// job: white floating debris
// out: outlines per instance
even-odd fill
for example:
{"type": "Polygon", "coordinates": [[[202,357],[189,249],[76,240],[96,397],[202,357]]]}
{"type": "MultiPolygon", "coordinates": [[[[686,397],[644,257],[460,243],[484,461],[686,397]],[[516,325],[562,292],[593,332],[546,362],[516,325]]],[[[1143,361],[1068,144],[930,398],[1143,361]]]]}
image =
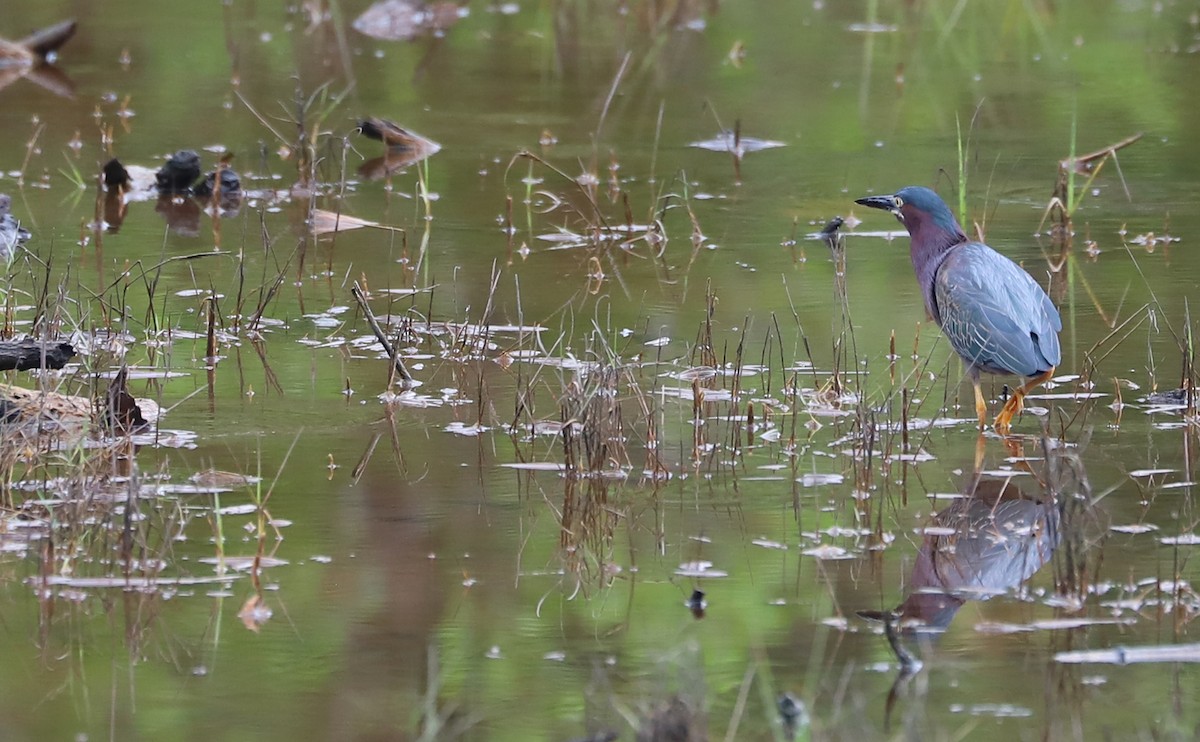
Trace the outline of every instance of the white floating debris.
{"type": "Polygon", "coordinates": [[[1110,530],[1118,533],[1139,534],[1158,530],[1158,526],[1151,524],[1127,524],[1125,525],[1114,525],[1110,527],[1110,530]]]}
{"type": "Polygon", "coordinates": [[[831,526],[821,532],[832,537],[864,537],[872,535],[872,530],[865,528],[856,528],[840,526],[831,526]]]}
{"type": "Polygon", "coordinates": [[[261,569],[266,568],[287,565],[288,561],[280,558],[263,555],[261,556],[239,556],[205,557],[197,560],[202,563],[216,565],[222,565],[226,568],[235,571],[246,571],[256,567],[261,569]]]}
{"type": "Polygon", "coordinates": [[[1200,643],[1183,645],[1170,645],[1143,647],[1117,647],[1112,649],[1067,651],[1055,654],[1054,658],[1057,662],[1069,664],[1098,663],[1123,665],[1130,664],[1168,662],[1200,662],[1200,643]]]}
{"type": "Polygon", "coordinates": [[[217,512],[222,515],[243,515],[256,513],[259,509],[258,505],[251,503],[236,505],[220,508],[217,512]]]}
{"type": "Polygon", "coordinates": [[[765,548],[783,550],[788,550],[788,545],[775,541],[764,539],[753,539],[750,543],[765,548]]]}
{"type": "Polygon", "coordinates": [[[1103,619],[1081,618],[1048,619],[1035,621],[1025,624],[1017,624],[998,622],[984,622],[976,625],[975,630],[980,633],[999,634],[1007,634],[1049,630],[1063,630],[1102,625],[1130,625],[1136,623],[1137,619],[1132,617],[1124,619],[1103,619]]]}
{"type": "MultiPolygon", "coordinates": [[[[662,386],[658,391],[663,398],[677,398],[687,400],[694,400],[695,394],[692,387],[674,387],[662,386]]],[[[699,390],[701,402],[726,402],[732,400],[732,394],[729,390],[717,389],[706,389],[702,388],[699,390]]]]}
{"type": "Polygon", "coordinates": [[[968,707],[962,704],[951,704],[949,710],[953,713],[965,713],[971,716],[988,716],[1000,718],[1025,718],[1030,717],[1034,714],[1031,709],[1010,704],[975,704],[968,707]]]}
{"type": "Polygon", "coordinates": [[[891,33],[898,30],[897,25],[878,23],[855,22],[847,25],[846,30],[853,33],[891,33]]]}
{"type": "Polygon", "coordinates": [[[802,554],[822,560],[840,560],[853,558],[853,555],[844,548],[833,545],[827,544],[804,550],[802,554]]]}
{"type": "Polygon", "coordinates": [[[228,574],[219,576],[175,577],[153,576],[81,577],[62,575],[52,575],[30,579],[30,584],[44,585],[66,586],[80,588],[117,588],[139,590],[151,590],[170,585],[196,585],[228,582],[239,577],[239,575],[228,574]]]}
{"type": "Polygon", "coordinates": [[[695,577],[707,577],[712,578],[729,576],[727,572],[721,570],[713,569],[713,565],[711,562],[699,560],[681,564],[675,571],[676,576],[695,577]]]}
{"type": "MultiPolygon", "coordinates": [[[[666,376],[682,381],[706,381],[716,377],[718,374],[718,370],[707,366],[700,366],[698,367],[693,367],[674,373],[666,374],[666,376]]],[[[659,341],[651,341],[644,344],[650,345],[659,341]]]]}
{"type": "Polygon", "coordinates": [[[1167,545],[1200,545],[1200,535],[1193,533],[1189,533],[1176,536],[1170,536],[1161,538],[1160,543],[1167,545]]]}
{"type": "Polygon", "coordinates": [[[724,130],[711,139],[692,142],[687,146],[718,152],[729,152],[741,156],[747,153],[786,146],[785,142],[742,136],[732,130],[724,130]]]}
{"type": "Polygon", "coordinates": [[[957,529],[948,527],[936,526],[927,526],[926,528],[914,529],[914,532],[928,536],[952,536],[958,533],[957,529]]]}
{"type": "Polygon", "coordinates": [[[521,470],[544,471],[553,471],[558,472],[565,471],[566,468],[564,464],[552,462],[514,462],[510,463],[504,463],[500,464],[501,467],[521,470]]]}
{"type": "Polygon", "coordinates": [[[840,484],[844,482],[844,476],[840,474],[828,473],[807,473],[796,479],[796,481],[807,487],[836,484],[840,484]]]}

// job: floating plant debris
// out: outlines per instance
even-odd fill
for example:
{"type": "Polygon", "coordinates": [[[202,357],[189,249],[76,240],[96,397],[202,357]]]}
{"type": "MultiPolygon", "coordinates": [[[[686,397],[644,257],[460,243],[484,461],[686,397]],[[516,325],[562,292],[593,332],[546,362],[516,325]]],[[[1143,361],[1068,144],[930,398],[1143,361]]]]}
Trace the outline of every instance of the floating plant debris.
{"type": "Polygon", "coordinates": [[[766,539],[752,539],[750,543],[761,547],[771,549],[786,550],[789,548],[786,544],[766,539]]]}
{"type": "Polygon", "coordinates": [[[156,591],[165,586],[178,586],[228,583],[242,575],[236,574],[208,576],[183,576],[173,577],[160,575],[150,576],[132,575],[128,576],[98,577],[55,575],[50,575],[29,580],[29,584],[34,585],[66,586],[80,588],[110,588],[140,591],[156,591]]]}
{"type": "Polygon", "coordinates": [[[747,153],[787,146],[784,142],[740,136],[733,130],[724,130],[711,139],[691,142],[688,146],[711,151],[732,153],[740,157],[747,153]]]}
{"type": "Polygon", "coordinates": [[[993,622],[980,623],[975,626],[975,630],[981,633],[992,634],[1008,634],[1038,631],[1047,631],[1066,630],[1103,625],[1131,625],[1137,623],[1135,619],[1065,618],[1063,619],[1050,619],[1035,621],[1025,624],[1017,624],[993,622]]]}
{"type": "Polygon", "coordinates": [[[1200,534],[1190,533],[1187,533],[1176,536],[1171,536],[1160,538],[1160,543],[1167,545],[1200,545],[1200,534]]]}
{"type": "Polygon", "coordinates": [[[402,231],[397,228],[388,226],[372,221],[351,216],[345,213],[333,212],[320,209],[313,209],[309,222],[310,227],[317,236],[338,232],[349,231],[368,227],[396,231],[402,231]]]}
{"type": "Polygon", "coordinates": [[[841,560],[854,558],[855,555],[844,548],[833,545],[826,544],[803,550],[802,554],[816,558],[820,560],[841,560]]]}
{"type": "Polygon", "coordinates": [[[534,471],[546,471],[561,472],[566,470],[566,465],[553,462],[507,462],[499,465],[505,468],[534,471]]]}
{"type": "Polygon", "coordinates": [[[1200,662],[1200,643],[1191,644],[1133,647],[1121,647],[1099,650],[1084,650],[1060,652],[1054,655],[1055,661],[1067,664],[1076,664],[1091,663],[1120,665],[1150,663],[1193,663],[1200,662]]]}
{"type": "Polygon", "coordinates": [[[795,480],[806,487],[812,487],[841,484],[845,481],[845,477],[841,474],[829,473],[806,473],[795,480]]]}
{"type": "Polygon", "coordinates": [[[1158,530],[1158,526],[1151,524],[1128,524],[1126,525],[1113,525],[1108,529],[1114,532],[1130,534],[1140,534],[1158,530]]]}
{"type": "Polygon", "coordinates": [[[468,14],[468,7],[444,0],[427,3],[422,0],[382,0],[371,5],[351,23],[353,28],[360,33],[383,41],[409,41],[427,33],[442,33],[468,14]]]}
{"type": "Polygon", "coordinates": [[[678,576],[689,577],[698,577],[716,578],[727,577],[728,573],[722,570],[715,569],[712,562],[702,560],[683,563],[676,568],[675,573],[678,576]]]}
{"type": "Polygon", "coordinates": [[[283,566],[289,564],[288,560],[265,555],[259,556],[231,556],[227,555],[219,557],[205,557],[198,560],[202,563],[220,566],[238,572],[242,572],[254,569],[263,569],[271,567],[283,566]]]}

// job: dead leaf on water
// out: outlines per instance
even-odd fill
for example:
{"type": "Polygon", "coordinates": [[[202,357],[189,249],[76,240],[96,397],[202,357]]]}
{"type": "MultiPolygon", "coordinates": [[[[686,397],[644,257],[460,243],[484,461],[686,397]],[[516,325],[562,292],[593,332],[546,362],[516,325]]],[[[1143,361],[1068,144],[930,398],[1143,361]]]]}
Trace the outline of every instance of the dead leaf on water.
{"type": "Polygon", "coordinates": [[[687,146],[718,152],[730,152],[741,158],[747,153],[786,146],[785,142],[743,136],[739,136],[735,130],[724,130],[711,139],[692,142],[687,146]]]}
{"type": "Polygon", "coordinates": [[[740,68],[746,56],[746,49],[744,44],[741,40],[737,40],[726,57],[735,68],[740,68]]]}
{"type": "Polygon", "coordinates": [[[342,213],[328,211],[320,209],[313,209],[309,225],[314,234],[318,236],[335,232],[352,230],[367,227],[371,227],[395,231],[402,231],[401,229],[358,218],[342,213]]]}

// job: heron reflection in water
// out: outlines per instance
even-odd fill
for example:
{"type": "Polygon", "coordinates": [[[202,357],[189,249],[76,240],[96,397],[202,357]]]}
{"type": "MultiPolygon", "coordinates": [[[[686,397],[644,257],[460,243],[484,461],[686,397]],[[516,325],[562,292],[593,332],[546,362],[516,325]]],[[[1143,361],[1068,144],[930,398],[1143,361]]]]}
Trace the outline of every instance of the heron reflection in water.
{"type": "MultiPolygon", "coordinates": [[[[958,498],[932,517],[914,564],[903,601],[892,611],[860,611],[859,616],[884,622],[886,636],[900,663],[900,673],[889,694],[887,710],[889,716],[898,691],[923,666],[920,660],[904,645],[905,636],[939,634],[948,628],[958,610],[969,600],[985,600],[1019,587],[1049,561],[1063,542],[1066,521],[1073,521],[1090,500],[1087,479],[1077,455],[1044,441],[1045,465],[1037,473],[1029,468],[1022,454],[1015,457],[1031,475],[1000,478],[980,472],[979,465],[958,498]]],[[[1073,559],[1066,560],[1078,567],[1084,564],[1076,552],[1083,547],[1074,534],[1067,537],[1073,559]]],[[[1064,574],[1061,587],[1071,589],[1076,579],[1064,574]]]]}

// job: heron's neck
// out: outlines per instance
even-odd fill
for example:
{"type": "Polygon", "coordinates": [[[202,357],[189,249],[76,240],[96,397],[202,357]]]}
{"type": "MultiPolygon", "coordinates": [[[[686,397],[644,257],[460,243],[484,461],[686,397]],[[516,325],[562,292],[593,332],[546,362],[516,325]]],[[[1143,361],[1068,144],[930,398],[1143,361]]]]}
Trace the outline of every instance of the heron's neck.
{"type": "Polygon", "coordinates": [[[953,231],[929,222],[915,224],[915,229],[910,231],[911,240],[910,255],[913,267],[923,292],[927,311],[940,326],[940,318],[934,299],[934,282],[937,270],[948,252],[954,248],[967,242],[967,237],[955,222],[953,231]]]}

